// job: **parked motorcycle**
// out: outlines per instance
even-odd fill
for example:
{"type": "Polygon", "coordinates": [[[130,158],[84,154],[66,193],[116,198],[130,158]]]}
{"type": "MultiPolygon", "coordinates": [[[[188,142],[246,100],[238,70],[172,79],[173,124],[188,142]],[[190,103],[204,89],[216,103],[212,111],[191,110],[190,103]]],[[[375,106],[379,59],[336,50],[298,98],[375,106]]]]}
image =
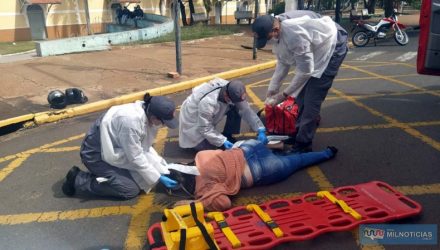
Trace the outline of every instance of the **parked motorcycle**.
{"type": "Polygon", "coordinates": [[[373,39],[376,46],[376,40],[383,39],[387,38],[387,34],[392,27],[393,31],[393,35],[394,39],[399,45],[404,46],[409,42],[409,38],[407,34],[404,30],[406,26],[399,22],[395,12],[389,17],[383,18],[375,25],[368,23],[363,20],[357,20],[353,30],[358,29],[352,36],[352,41],[354,45],[358,47],[362,47],[368,44],[371,38],[373,39]]]}

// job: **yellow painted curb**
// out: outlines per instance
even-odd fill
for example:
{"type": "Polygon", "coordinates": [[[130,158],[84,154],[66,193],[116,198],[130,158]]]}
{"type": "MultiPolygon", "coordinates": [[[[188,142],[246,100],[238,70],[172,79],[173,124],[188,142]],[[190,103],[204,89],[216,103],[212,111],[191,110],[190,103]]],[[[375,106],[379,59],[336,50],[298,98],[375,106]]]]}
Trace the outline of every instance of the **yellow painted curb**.
{"type": "Polygon", "coordinates": [[[253,73],[259,71],[275,67],[277,61],[273,60],[265,63],[246,67],[240,69],[232,70],[204,77],[186,81],[175,84],[134,93],[121,96],[106,100],[103,100],[75,107],[57,111],[51,111],[43,112],[21,116],[0,121],[0,128],[13,124],[28,121],[33,121],[36,125],[53,122],[64,119],[95,112],[107,109],[115,105],[123,104],[133,102],[137,100],[141,100],[146,92],[148,92],[152,95],[166,95],[190,89],[198,85],[217,77],[225,79],[230,79],[253,73]]]}

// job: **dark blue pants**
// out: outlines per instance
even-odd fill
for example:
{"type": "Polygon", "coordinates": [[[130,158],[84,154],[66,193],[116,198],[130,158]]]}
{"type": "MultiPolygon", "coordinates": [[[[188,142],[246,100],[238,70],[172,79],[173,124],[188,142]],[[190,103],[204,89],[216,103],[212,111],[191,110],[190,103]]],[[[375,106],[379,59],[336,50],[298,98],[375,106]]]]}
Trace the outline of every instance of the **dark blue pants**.
{"type": "Polygon", "coordinates": [[[303,168],[329,159],[333,156],[333,152],[329,149],[317,152],[313,152],[285,155],[287,156],[276,155],[264,145],[260,142],[252,139],[245,142],[239,146],[243,151],[251,172],[253,179],[254,185],[266,185],[279,182],[285,179],[291,175],[296,171],[303,168]]]}
{"type": "Polygon", "coordinates": [[[79,193],[89,195],[93,195],[105,197],[110,197],[122,199],[130,199],[135,197],[139,194],[140,189],[128,170],[116,167],[104,162],[101,158],[101,148],[100,131],[99,129],[103,114],[90,128],[81,146],[80,154],[83,163],[90,172],[80,171],[75,180],[75,190],[79,193]],[[98,177],[103,177],[108,179],[107,181],[100,183],[95,179],[98,177]]]}
{"type": "Polygon", "coordinates": [[[347,43],[347,35],[346,31],[342,29],[343,30],[338,30],[338,42],[332,57],[323,75],[319,78],[310,78],[303,89],[298,96],[296,100],[299,107],[299,115],[296,123],[297,129],[296,142],[300,144],[307,145],[312,143],[318,125],[317,120],[320,114],[321,106],[326,97],[336,75],[345,57],[348,50],[347,43]]]}

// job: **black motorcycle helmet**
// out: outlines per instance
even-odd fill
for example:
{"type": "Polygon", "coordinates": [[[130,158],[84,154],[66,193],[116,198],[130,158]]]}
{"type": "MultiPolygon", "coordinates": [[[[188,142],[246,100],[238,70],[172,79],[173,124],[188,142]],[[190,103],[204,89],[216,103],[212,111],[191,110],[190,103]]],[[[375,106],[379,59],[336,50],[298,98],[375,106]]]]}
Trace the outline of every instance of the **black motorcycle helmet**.
{"type": "Polygon", "coordinates": [[[65,90],[66,102],[69,104],[80,104],[84,103],[88,101],[88,99],[83,92],[83,91],[77,88],[69,88],[65,90]]]}
{"type": "Polygon", "coordinates": [[[49,103],[51,108],[60,109],[61,109],[65,108],[67,104],[65,95],[62,91],[58,90],[54,90],[49,93],[47,98],[48,102],[49,103]]]}

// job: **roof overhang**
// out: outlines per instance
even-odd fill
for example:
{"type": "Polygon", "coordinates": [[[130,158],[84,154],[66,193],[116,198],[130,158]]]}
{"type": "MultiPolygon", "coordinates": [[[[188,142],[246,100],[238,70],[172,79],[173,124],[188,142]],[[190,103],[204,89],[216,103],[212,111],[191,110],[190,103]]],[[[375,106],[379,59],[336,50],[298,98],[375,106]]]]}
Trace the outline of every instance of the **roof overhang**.
{"type": "Polygon", "coordinates": [[[140,0],[113,0],[113,2],[118,3],[124,4],[125,3],[139,3],[142,1],[140,0]]]}
{"type": "Polygon", "coordinates": [[[61,4],[62,2],[62,0],[26,0],[25,2],[28,4],[61,4]]]}

